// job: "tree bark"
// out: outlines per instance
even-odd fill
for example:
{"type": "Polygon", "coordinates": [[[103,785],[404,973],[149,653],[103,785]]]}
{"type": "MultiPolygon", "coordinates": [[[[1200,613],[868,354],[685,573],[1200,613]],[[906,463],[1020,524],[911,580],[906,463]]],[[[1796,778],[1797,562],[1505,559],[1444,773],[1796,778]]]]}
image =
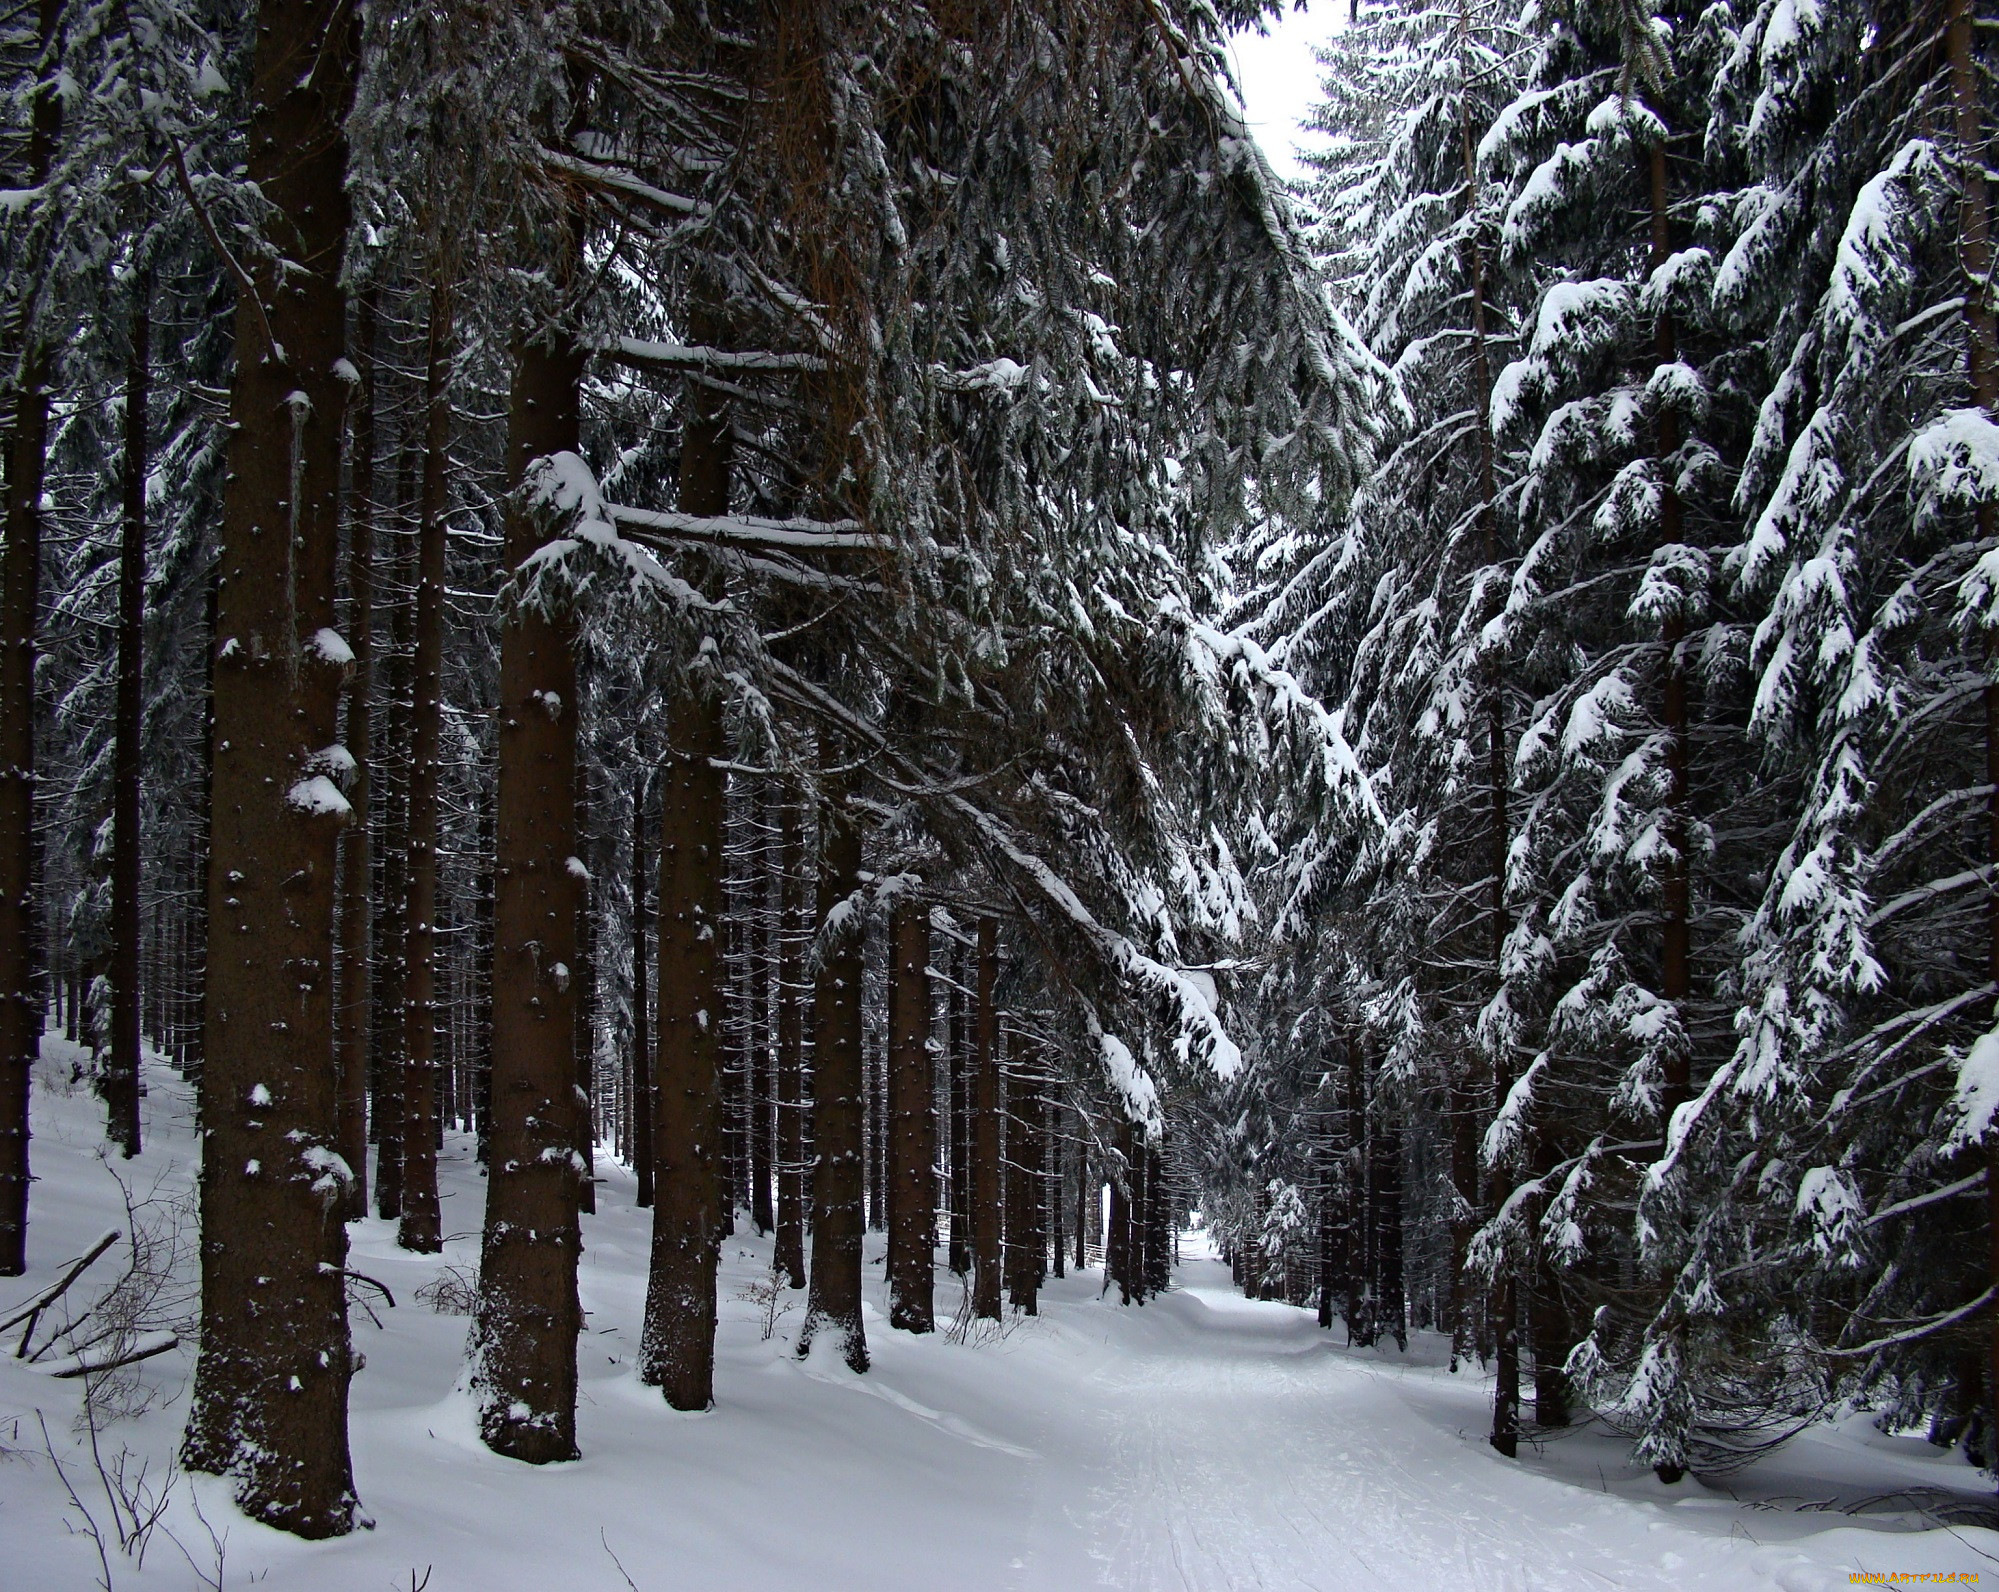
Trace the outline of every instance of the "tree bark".
{"type": "Polygon", "coordinates": [[[719,1071],[722,1059],[723,777],[716,764],[726,751],[720,698],[697,695],[691,682],[674,696],[661,802],[657,1089],[654,1155],[656,1204],[640,1361],[641,1380],[660,1387],[672,1408],[697,1411],[712,1405],[717,1263],[723,1191],[722,1118],[719,1071]]]}
{"type": "Polygon", "coordinates": [[[1006,1082],[1007,1178],[1006,1218],[1009,1302],[1025,1315],[1038,1315],[1038,1292],[1045,1264],[1045,1231],[1043,1215],[1042,1186],[1044,1180],[1042,1110],[1038,1055],[1034,1041],[1017,1031],[1012,1035],[1010,1066],[1006,1082]]]}
{"type": "Polygon", "coordinates": [[[1002,1303],[1002,1255],[1001,1108],[998,1045],[998,1021],[993,1002],[997,963],[997,927],[995,919],[982,916],[978,921],[974,1003],[975,1047],[971,1070],[969,1128],[971,1173],[970,1214],[974,1315],[981,1319],[1000,1319],[1002,1303]]]}
{"type": "MultiPolygon", "coordinates": [[[[662,803],[660,878],[659,1042],[654,1150],[655,1214],[641,1357],[641,1380],[660,1387],[672,1408],[703,1410],[712,1404],[718,1246],[731,1214],[730,1143],[721,1072],[726,1061],[729,970],[723,954],[726,910],[727,790],[719,765],[727,752],[722,700],[689,671],[682,678],[671,704],[662,803]]],[[[730,498],[731,455],[727,416],[705,387],[688,382],[678,485],[681,512],[697,515],[726,515],[730,498]]]]}
{"type": "MultiPolygon", "coordinates": [[[[582,1167],[576,1154],[575,968],[579,885],[574,866],[577,699],[572,616],[525,606],[508,615],[501,636],[492,1015],[490,1166],[473,1350],[473,1386],[483,1441],[498,1453],[534,1464],[575,1458],[576,1341],[582,1318],[577,1295],[582,1167]]],[[[505,556],[510,573],[541,546],[544,530],[518,494],[533,460],[579,446],[583,352],[559,335],[555,346],[530,342],[518,349],[510,408],[509,477],[517,493],[507,518],[505,556]]],[[[570,262],[580,255],[581,217],[571,218],[570,262]]]]}
{"type": "MultiPolygon", "coordinates": [[[[49,421],[48,358],[34,319],[36,290],[25,276],[15,289],[30,301],[20,305],[22,345],[0,349],[0,369],[18,360],[18,384],[8,396],[13,413],[6,457],[4,556],[0,556],[0,1277],[24,1274],[29,1196],[29,1085],[44,1022],[36,965],[40,888],[35,828],[35,664],[38,641],[42,503],[49,421]]],[[[35,93],[21,187],[40,188],[47,178],[59,127],[60,103],[52,82],[62,0],[38,0],[38,35],[44,87],[35,93]]]]}
{"type": "Polygon", "coordinates": [[[134,301],[125,394],[122,527],[119,576],[119,617],[114,752],[114,801],[112,879],[111,1032],[110,1063],[105,1080],[109,1140],[129,1159],[141,1151],[140,1099],[142,966],[141,858],[141,789],[143,754],[143,668],[146,561],[146,487],[151,275],[148,267],[133,272],[134,301]]]}
{"type": "MultiPolygon", "coordinates": [[[[392,603],[384,680],[387,711],[383,744],[377,762],[380,784],[382,842],[375,927],[372,1029],[373,1067],[373,1127],[377,1145],[375,1191],[377,1216],[382,1219],[399,1219],[402,1206],[406,1021],[408,897],[407,892],[411,664],[414,620],[413,559],[405,536],[390,557],[392,603]]],[[[405,449],[405,486],[413,450],[405,449]]],[[[399,507],[408,501],[399,490],[399,507]]]]}
{"type": "Polygon", "coordinates": [[[890,1154],[892,1160],[888,1260],[892,1327],[919,1333],[933,1331],[936,1146],[933,1067],[929,1044],[931,1004],[928,975],[929,937],[927,914],[919,901],[899,899],[890,924],[891,973],[888,987],[890,1154]]]}
{"type": "Polygon", "coordinates": [[[572,853],[577,884],[575,961],[572,970],[575,992],[574,1079],[577,1109],[573,1114],[573,1145],[579,1168],[578,1199],[580,1213],[595,1214],[594,1125],[597,976],[595,947],[596,927],[594,896],[595,831],[590,816],[594,768],[586,764],[576,770],[574,839],[572,853]]]}
{"type": "MultiPolygon", "coordinates": [[[[784,930],[777,915],[782,909],[782,858],[772,867],[778,848],[772,841],[772,787],[767,781],[752,809],[756,818],[756,859],[752,873],[756,879],[756,917],[762,950],[754,987],[754,1043],[750,1049],[750,1217],[760,1235],[778,1231],[778,1207],[772,1191],[776,1153],[776,1125],[772,1120],[772,1102],[778,1098],[778,1056],[772,999],[778,973],[778,941],[784,930]]],[[[781,989],[775,997],[784,1000],[781,989]]]]}
{"type": "Polygon", "coordinates": [[[255,47],[247,173],[282,223],[285,269],[258,255],[238,304],[216,643],[209,906],[211,928],[202,1109],[200,1352],[183,1458],[190,1469],[234,1476],[237,1504],[257,1520],[311,1538],[348,1532],[356,1512],[345,1426],[351,1356],[343,1280],[346,1246],[331,1034],[334,869],[337,837],[351,810],[332,782],[343,759],[332,752],[348,649],[334,629],[343,391],[335,368],[345,349],[345,304],[341,278],[348,219],[344,122],[354,91],[359,23],[353,9],[334,0],[262,0],[255,47]]]}
{"type": "Polygon", "coordinates": [[[807,1281],[803,1239],[805,1191],[804,1040],[807,989],[804,954],[809,925],[805,883],[807,865],[802,803],[795,792],[781,802],[781,890],[777,1048],[777,1173],[778,1193],[774,1266],[794,1289],[804,1287],[807,1281]]]}
{"type": "MultiPolygon", "coordinates": [[[[822,941],[814,1004],[813,1132],[815,1156],[812,1249],[808,1310],[798,1343],[802,1358],[821,1332],[833,1338],[844,1362],[857,1373],[866,1371],[869,1361],[861,1309],[863,1210],[863,1100],[862,1014],[863,936],[858,922],[847,923],[832,944],[825,944],[830,916],[859,889],[863,841],[858,820],[845,806],[845,779],[829,779],[820,814],[819,922],[822,941]]],[[[828,744],[824,762],[835,764],[839,749],[828,744]]]]}
{"type": "Polygon", "coordinates": [[[645,840],[648,778],[634,791],[631,844],[632,860],[633,995],[631,1057],[631,1156],[635,1175],[637,1208],[650,1208],[655,1200],[654,1157],[654,1075],[648,979],[650,884],[647,871],[648,849],[645,840]]]}
{"type": "Polygon", "coordinates": [[[339,969],[334,1010],[340,1152],[354,1178],[344,1213],[350,1220],[365,1216],[368,1202],[367,1104],[373,1049],[371,1042],[372,864],[370,841],[373,659],[373,581],[375,496],[377,288],[365,288],[357,312],[355,362],[359,374],[351,439],[347,574],[348,594],[347,637],[356,662],[346,688],[344,742],[356,767],[349,798],[356,817],[342,836],[339,863],[339,969]]]}
{"type": "Polygon", "coordinates": [[[437,1179],[437,961],[439,754],[441,724],[451,409],[448,375],[452,337],[452,291],[442,270],[432,283],[426,364],[424,460],[420,495],[409,733],[404,921],[402,1194],[398,1240],[400,1247],[422,1253],[438,1253],[442,1246],[437,1179]]]}
{"type": "Polygon", "coordinates": [[[949,1266],[954,1273],[964,1278],[971,1272],[971,1210],[972,1194],[971,1151],[971,1006],[966,984],[976,980],[975,966],[967,966],[972,959],[954,938],[946,944],[947,964],[955,970],[947,995],[947,1054],[950,1131],[949,1206],[949,1266]]]}

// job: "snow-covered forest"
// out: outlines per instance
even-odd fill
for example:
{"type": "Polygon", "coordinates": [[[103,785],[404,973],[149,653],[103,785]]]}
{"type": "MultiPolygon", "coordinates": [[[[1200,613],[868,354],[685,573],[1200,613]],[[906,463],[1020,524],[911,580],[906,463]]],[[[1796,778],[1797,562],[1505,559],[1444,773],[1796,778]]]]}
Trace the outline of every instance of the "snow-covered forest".
{"type": "Polygon", "coordinates": [[[1968,0],[1337,0],[1305,178],[1280,180],[1248,127],[1228,39],[1279,17],[1277,0],[0,0],[0,1564],[32,1586],[1136,1587],[1846,1585],[1851,1573],[1969,1578],[1999,1543],[1999,302],[1992,283],[1999,14],[1968,0]]]}

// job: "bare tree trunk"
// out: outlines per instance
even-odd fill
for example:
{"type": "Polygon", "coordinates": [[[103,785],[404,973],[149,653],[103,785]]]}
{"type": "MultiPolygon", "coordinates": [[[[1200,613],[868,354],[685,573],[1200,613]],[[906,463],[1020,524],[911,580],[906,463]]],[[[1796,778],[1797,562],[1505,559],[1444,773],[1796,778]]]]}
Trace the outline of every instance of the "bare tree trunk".
{"type": "Polygon", "coordinates": [[[450,431],[449,361],[452,336],[451,286],[440,269],[431,286],[426,368],[424,461],[420,496],[409,729],[404,922],[402,1194],[398,1240],[400,1247],[425,1254],[441,1251],[441,1221],[436,1177],[437,1091],[437,961],[439,749],[441,727],[450,431]]]}
{"type": "MultiPolygon", "coordinates": [[[[815,1159],[812,1250],[808,1311],[798,1342],[803,1357],[821,1332],[835,1337],[843,1361],[856,1373],[867,1370],[869,1359],[861,1310],[863,1211],[862,993],[863,937],[858,923],[850,923],[832,945],[823,945],[815,988],[813,1119],[815,1159]]],[[[846,807],[843,778],[829,780],[820,815],[819,921],[822,937],[831,914],[859,889],[863,841],[858,820],[846,807]]],[[[823,761],[836,764],[839,747],[826,745],[823,761]]]]}
{"type": "Polygon", "coordinates": [[[773,865],[771,785],[767,782],[755,789],[752,807],[756,840],[751,875],[755,882],[752,894],[753,940],[758,952],[753,964],[752,1037],[749,1059],[751,1218],[758,1235],[770,1235],[776,1230],[773,1191],[775,1068],[772,995],[778,960],[777,938],[780,932],[772,898],[777,871],[773,865]]]}
{"type": "Polygon", "coordinates": [[[342,836],[338,879],[340,951],[338,983],[334,1009],[340,1150],[353,1178],[344,1214],[349,1220],[365,1216],[368,1202],[367,1107],[373,1048],[371,1043],[372,867],[369,814],[371,809],[373,649],[373,582],[375,494],[377,289],[370,285],[363,293],[357,311],[355,416],[351,435],[347,636],[356,661],[345,691],[345,743],[356,768],[349,796],[356,817],[342,836]]]}
{"type": "MultiPolygon", "coordinates": [[[[577,697],[572,617],[525,606],[508,615],[501,637],[492,1014],[491,1151],[472,1365],[482,1438],[497,1453],[535,1464],[575,1458],[576,1342],[582,1319],[577,1294],[581,1168],[576,1155],[575,969],[579,883],[574,874],[577,697]]],[[[559,337],[555,346],[529,342],[518,349],[510,410],[509,477],[517,492],[506,523],[506,564],[512,572],[543,544],[543,528],[518,493],[533,460],[579,447],[582,351],[559,337]]],[[[581,217],[571,217],[567,264],[580,257],[581,217]]]]}
{"type": "MultiPolygon", "coordinates": [[[[26,1235],[29,1200],[29,1084],[43,1029],[43,1003],[36,970],[37,929],[41,903],[35,823],[35,663],[38,641],[42,503],[49,418],[48,357],[35,322],[38,273],[29,272],[11,290],[21,296],[19,334],[26,344],[1,350],[0,369],[18,360],[18,384],[8,397],[14,414],[6,457],[4,557],[0,557],[0,1276],[22,1275],[26,1268],[26,1235]]],[[[63,0],[38,0],[38,32],[42,88],[34,96],[21,188],[41,188],[47,177],[59,127],[60,101],[54,89],[54,65],[63,0]]]]}
{"type": "Polygon", "coordinates": [[[719,937],[723,907],[724,788],[717,762],[726,752],[720,699],[696,695],[691,681],[673,699],[662,799],[660,875],[658,1083],[654,1151],[656,1202],[640,1364],[642,1381],[661,1387],[670,1406],[683,1410],[707,1409],[712,1403],[717,1250],[721,1234],[722,1163],[720,1079],[724,971],[719,937]]]}
{"type": "Polygon", "coordinates": [[[493,961],[495,947],[496,859],[496,786],[482,779],[479,785],[477,898],[475,907],[476,941],[473,976],[477,1018],[473,1026],[473,1101],[475,1117],[475,1154],[482,1167],[489,1163],[492,1114],[492,1033],[491,1012],[494,996],[493,961]]]}
{"type": "Polygon", "coordinates": [[[577,864],[576,953],[572,976],[575,986],[574,1082],[578,1109],[573,1113],[573,1146],[579,1169],[578,1200],[580,1213],[595,1214],[594,1125],[597,978],[594,892],[595,832],[591,819],[592,767],[586,764],[576,770],[574,858],[577,864]]]}
{"type": "MultiPolygon", "coordinates": [[[[374,915],[376,966],[373,981],[373,1125],[377,1146],[375,1190],[377,1216],[384,1220],[401,1216],[404,1151],[408,896],[407,891],[411,666],[414,615],[413,562],[406,540],[400,534],[392,558],[392,603],[384,678],[387,709],[384,740],[379,759],[382,842],[378,879],[379,903],[374,915]]],[[[407,467],[413,450],[404,450],[407,467]]],[[[406,498],[398,492],[399,510],[406,498]]]]}
{"type": "Polygon", "coordinates": [[[971,959],[954,938],[946,943],[947,964],[955,970],[947,995],[947,1040],[948,1092],[950,1117],[949,1248],[950,1269],[962,1278],[971,1272],[971,1210],[972,1192],[971,1153],[971,1011],[966,982],[977,979],[974,967],[967,967],[971,959]]]}
{"type": "Polygon", "coordinates": [[[1101,1212],[1101,1182],[1091,1176],[1090,1141],[1079,1109],[1077,1113],[1076,1172],[1077,1215],[1075,1245],[1075,1267],[1078,1272],[1087,1270],[1089,1262],[1089,1249],[1101,1212]]]}
{"type": "Polygon", "coordinates": [[[1006,1224],[1009,1302],[1025,1315],[1038,1315],[1038,1292],[1044,1264],[1045,1239],[1041,1193],[1043,1181],[1041,1107],[1038,1055],[1034,1041],[1015,1030],[1011,1043],[1010,1067],[1006,1081],[1007,1185],[1006,1224]]]}
{"type": "Polygon", "coordinates": [[[358,27],[354,10],[333,0],[261,0],[255,48],[248,174],[283,224],[285,267],[257,255],[239,301],[221,551],[223,575],[216,642],[209,907],[215,956],[210,957],[202,1109],[200,1352],[183,1458],[190,1469],[234,1476],[237,1504],[257,1520],[311,1538],[349,1531],[356,1512],[345,1425],[352,1360],[343,1287],[346,1250],[331,1031],[334,869],[337,837],[351,810],[334,783],[345,757],[334,753],[340,689],[352,655],[334,628],[343,393],[336,367],[344,352],[346,315],[341,276],[348,220],[344,123],[354,89],[358,27]]]}
{"type": "Polygon", "coordinates": [[[975,996],[975,1051],[972,1066],[969,1136],[971,1172],[970,1213],[974,1314],[981,1319],[1000,1319],[1002,1303],[1002,1257],[1001,1108],[998,1045],[998,1021],[993,1002],[997,963],[997,927],[995,919],[982,915],[978,924],[975,996]]]}
{"type": "Polygon", "coordinates": [[[918,1333],[933,1331],[935,1208],[934,1166],[936,1153],[934,1070],[929,1045],[931,1005],[928,966],[930,947],[927,914],[918,900],[898,900],[890,924],[891,967],[888,993],[891,1190],[887,1273],[891,1290],[891,1326],[918,1333]]]}
{"type": "Polygon", "coordinates": [[[635,1175],[637,1208],[650,1208],[654,1201],[654,1080],[648,980],[650,889],[647,867],[646,820],[648,776],[634,791],[631,844],[632,864],[633,994],[631,1068],[631,1156],[635,1175]]]}
{"type": "Polygon", "coordinates": [[[110,1064],[105,1080],[109,1139],[128,1159],[140,1152],[142,860],[140,803],[143,753],[143,679],[147,445],[151,275],[149,266],[133,272],[134,301],[125,396],[122,529],[119,580],[119,617],[115,727],[111,975],[112,995],[110,1064]]]}
{"type": "Polygon", "coordinates": [[[805,1171],[803,1078],[806,997],[805,940],[808,928],[805,882],[806,857],[802,806],[797,794],[788,792],[780,807],[782,869],[779,950],[777,1149],[778,1194],[774,1266],[794,1289],[807,1285],[803,1242],[805,1171]]]}
{"type": "MultiPolygon", "coordinates": [[[[641,1354],[641,1380],[660,1386],[672,1408],[702,1410],[712,1405],[717,1258],[731,1200],[723,1079],[729,970],[724,957],[728,793],[719,765],[727,751],[722,699],[688,672],[671,702],[663,786],[659,894],[660,928],[658,1083],[654,1141],[655,1215],[641,1354]]],[[[713,516],[729,512],[731,461],[727,416],[705,387],[688,382],[678,485],[682,512],[713,516]]]]}

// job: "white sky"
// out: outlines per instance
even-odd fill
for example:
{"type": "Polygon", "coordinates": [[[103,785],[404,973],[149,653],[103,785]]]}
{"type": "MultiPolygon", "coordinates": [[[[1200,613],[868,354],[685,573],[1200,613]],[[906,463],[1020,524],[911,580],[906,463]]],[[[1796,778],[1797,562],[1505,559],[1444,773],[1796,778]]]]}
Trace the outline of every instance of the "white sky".
{"type": "Polygon", "coordinates": [[[1248,124],[1281,176],[1300,176],[1304,172],[1294,153],[1298,143],[1311,135],[1302,134],[1298,125],[1318,97],[1318,66],[1311,48],[1345,23],[1350,0],[1313,0],[1308,12],[1287,10],[1282,18],[1268,23],[1268,36],[1244,31],[1231,41],[1234,65],[1245,96],[1248,124]]]}

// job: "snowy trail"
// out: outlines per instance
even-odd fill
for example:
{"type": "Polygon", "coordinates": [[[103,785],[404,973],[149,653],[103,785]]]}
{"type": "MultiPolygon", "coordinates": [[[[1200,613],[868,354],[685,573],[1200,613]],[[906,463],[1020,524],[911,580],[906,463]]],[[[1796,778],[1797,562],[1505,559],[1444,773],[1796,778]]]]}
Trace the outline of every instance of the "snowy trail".
{"type": "MultiPolygon", "coordinates": [[[[1132,1592],[1428,1592],[1560,1592],[1704,1586],[1831,1592],[1855,1571],[1999,1571],[1999,1532],[1932,1529],[1920,1514],[1813,1512],[1797,1501],[1839,1505],[1914,1486],[1980,1496],[1977,1475],[1917,1440],[1875,1433],[1863,1415],[1809,1436],[1725,1488],[1690,1480],[1670,1489],[1628,1465],[1616,1440],[1588,1430],[1505,1462],[1483,1442],[1489,1381],[1445,1372],[1436,1339],[1418,1337],[1407,1352],[1346,1350],[1304,1311],[1241,1299],[1212,1260],[1186,1261],[1169,1296],[1129,1310],[1099,1297],[1101,1271],[1049,1283],[1040,1316],[974,1345],[889,1330],[875,1234],[870,1236],[869,1375],[790,1352],[803,1300],[793,1294],[768,1341],[745,1289],[767,1272],[769,1243],[742,1235],[724,1244],[715,1411],[675,1416],[634,1374],[650,1225],[619,1168],[601,1164],[600,1214],[585,1219],[578,1463],[531,1470],[484,1451],[458,1392],[466,1320],[429,1311],[413,1295],[448,1266],[471,1271],[484,1190],[465,1141],[451,1138],[439,1164],[448,1240],[441,1258],[401,1252],[388,1221],[353,1226],[354,1267],[389,1284],[400,1305],[354,1321],[366,1368],[353,1382],[351,1432],[356,1482],[374,1529],[306,1545],[235,1517],[220,1483],[200,1481],[201,1511],[227,1533],[225,1585],[285,1592],[381,1592],[429,1577],[428,1592],[624,1592],[760,1592],[954,1587],[1012,1592],[1105,1587],[1132,1592]]],[[[39,1445],[38,1408],[89,1501],[89,1458],[71,1438],[79,1390],[0,1354],[0,1589],[83,1590],[97,1581],[97,1561],[39,1445]]],[[[116,1184],[97,1156],[101,1107],[66,1087],[66,1055],[53,1046],[36,1091],[37,1211],[29,1277],[0,1284],[0,1316],[123,1216],[116,1184]]],[[[128,1174],[169,1196],[190,1186],[193,1141],[186,1088],[157,1070],[147,1102],[148,1149],[128,1174]]],[[[186,1350],[146,1363],[157,1406],[107,1429],[107,1442],[163,1467],[185,1418],[186,1350]]],[[[197,1586],[186,1557],[157,1541],[140,1571],[111,1551],[117,1589],[197,1586]]],[[[166,1521],[210,1574],[208,1539],[182,1480],[166,1521]]],[[[948,1322],[961,1290],[946,1272],[938,1286],[939,1319],[948,1322]]]]}

